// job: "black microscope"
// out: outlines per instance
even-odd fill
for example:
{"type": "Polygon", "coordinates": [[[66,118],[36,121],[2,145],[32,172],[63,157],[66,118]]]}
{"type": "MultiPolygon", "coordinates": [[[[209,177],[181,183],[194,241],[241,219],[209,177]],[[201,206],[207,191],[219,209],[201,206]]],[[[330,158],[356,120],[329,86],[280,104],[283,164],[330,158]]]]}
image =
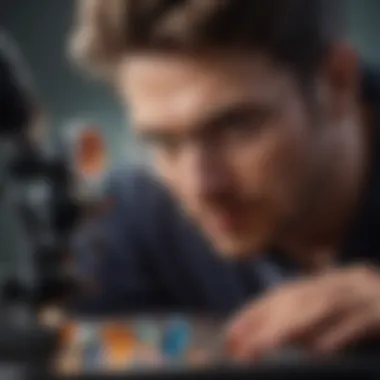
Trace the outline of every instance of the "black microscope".
{"type": "Polygon", "coordinates": [[[24,371],[30,376],[36,368],[39,372],[47,366],[55,349],[57,338],[56,330],[43,327],[38,319],[39,312],[46,306],[63,304],[76,289],[72,274],[65,265],[68,260],[70,236],[81,215],[81,206],[73,194],[73,176],[67,157],[63,154],[47,154],[38,143],[32,139],[30,131],[40,110],[34,84],[20,53],[10,37],[5,33],[0,31],[0,141],[2,149],[9,148],[8,154],[3,158],[6,162],[4,166],[6,174],[2,179],[0,195],[2,199],[7,196],[8,182],[17,182],[17,188],[22,195],[30,191],[31,184],[37,180],[44,182],[47,186],[47,193],[43,204],[45,212],[43,219],[28,201],[28,197],[23,196],[14,204],[15,212],[24,230],[29,250],[27,265],[32,278],[27,281],[19,275],[12,274],[1,283],[0,299],[0,374],[4,371],[24,371]]]}

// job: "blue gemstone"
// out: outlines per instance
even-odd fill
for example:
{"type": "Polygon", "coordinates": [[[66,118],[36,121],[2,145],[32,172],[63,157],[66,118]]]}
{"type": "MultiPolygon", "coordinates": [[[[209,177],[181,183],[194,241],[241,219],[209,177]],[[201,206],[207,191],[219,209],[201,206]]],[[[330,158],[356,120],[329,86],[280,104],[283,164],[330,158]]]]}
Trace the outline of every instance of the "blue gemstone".
{"type": "Polygon", "coordinates": [[[187,354],[191,341],[192,333],[190,325],[186,322],[180,321],[175,321],[170,323],[164,335],[163,344],[162,348],[163,352],[166,357],[176,358],[180,358],[187,354]]]}

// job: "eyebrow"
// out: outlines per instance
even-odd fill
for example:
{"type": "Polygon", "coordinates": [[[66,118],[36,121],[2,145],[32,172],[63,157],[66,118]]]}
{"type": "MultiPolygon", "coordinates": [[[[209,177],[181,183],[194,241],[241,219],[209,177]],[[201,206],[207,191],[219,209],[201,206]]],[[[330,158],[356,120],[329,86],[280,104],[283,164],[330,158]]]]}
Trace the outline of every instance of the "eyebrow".
{"type": "Polygon", "coordinates": [[[233,124],[234,122],[239,121],[243,118],[248,117],[246,118],[252,117],[265,116],[271,113],[272,109],[269,105],[265,104],[253,103],[245,102],[241,102],[219,109],[214,113],[209,116],[202,124],[202,128],[218,127],[220,126],[233,124]]]}
{"type": "MultiPolygon", "coordinates": [[[[199,122],[196,131],[199,132],[218,129],[222,127],[230,125],[245,118],[256,117],[265,117],[270,115],[274,111],[270,105],[262,103],[256,103],[245,101],[231,104],[217,109],[205,117],[204,120],[199,122]]],[[[171,139],[174,135],[171,133],[166,131],[166,126],[163,125],[147,126],[142,125],[138,128],[142,131],[138,134],[143,140],[148,141],[159,139],[171,139]]]]}

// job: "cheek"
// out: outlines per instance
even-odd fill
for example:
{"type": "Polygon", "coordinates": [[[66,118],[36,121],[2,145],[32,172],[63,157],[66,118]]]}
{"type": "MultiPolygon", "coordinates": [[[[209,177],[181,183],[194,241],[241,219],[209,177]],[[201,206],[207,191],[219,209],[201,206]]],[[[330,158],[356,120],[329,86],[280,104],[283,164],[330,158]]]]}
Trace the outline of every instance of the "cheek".
{"type": "Polygon", "coordinates": [[[233,160],[234,170],[236,177],[241,189],[247,196],[252,195],[270,200],[279,204],[287,204],[293,201],[290,199],[295,197],[300,182],[304,174],[307,163],[308,150],[306,142],[306,137],[300,131],[304,128],[293,126],[290,128],[285,128],[283,124],[281,128],[274,127],[263,132],[259,138],[246,144],[246,146],[237,152],[233,160]]]}

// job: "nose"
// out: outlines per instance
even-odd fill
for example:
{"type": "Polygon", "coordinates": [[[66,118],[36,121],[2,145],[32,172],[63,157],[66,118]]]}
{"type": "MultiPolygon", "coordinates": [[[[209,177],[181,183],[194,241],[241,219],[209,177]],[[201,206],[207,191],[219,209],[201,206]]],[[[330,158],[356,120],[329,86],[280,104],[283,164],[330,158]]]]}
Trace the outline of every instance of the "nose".
{"type": "Polygon", "coordinates": [[[203,198],[213,197],[218,194],[225,193],[229,185],[228,172],[227,168],[222,156],[216,151],[206,147],[195,144],[186,148],[182,155],[179,174],[186,193],[192,197],[203,198]]]}

